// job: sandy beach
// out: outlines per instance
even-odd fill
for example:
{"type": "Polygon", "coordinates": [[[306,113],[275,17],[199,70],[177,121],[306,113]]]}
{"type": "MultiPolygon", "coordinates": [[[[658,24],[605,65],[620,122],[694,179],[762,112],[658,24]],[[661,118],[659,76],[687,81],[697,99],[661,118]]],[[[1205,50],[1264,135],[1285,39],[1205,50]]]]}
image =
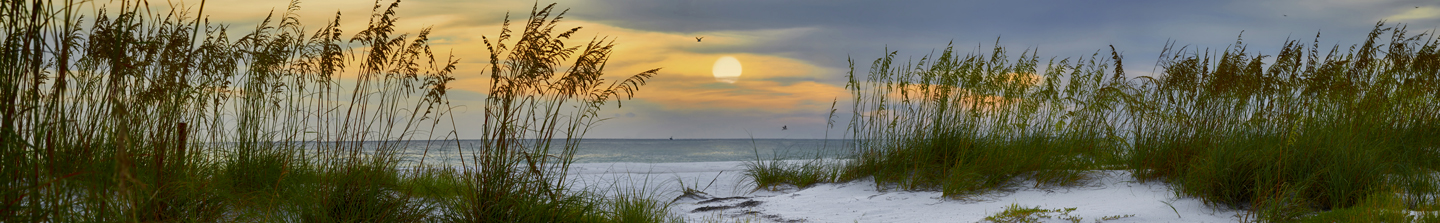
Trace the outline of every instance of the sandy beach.
{"type": "MultiPolygon", "coordinates": [[[[1165,184],[1156,182],[1141,183],[1133,180],[1127,171],[1108,171],[1096,173],[1094,178],[1082,186],[1038,188],[1029,186],[1034,183],[1019,182],[1015,187],[960,199],[946,199],[937,191],[877,191],[874,181],[864,180],[835,184],[821,184],[807,188],[788,188],[778,191],[752,191],[753,187],[743,176],[744,162],[696,162],[689,163],[576,163],[570,173],[575,180],[574,188],[584,188],[595,192],[640,191],[673,202],[670,208],[690,222],[980,222],[1012,205],[1044,209],[1076,208],[1067,216],[1080,218],[1082,222],[1094,222],[1108,216],[1130,216],[1102,222],[1236,222],[1241,220],[1241,211],[1206,206],[1198,199],[1180,197],[1165,184]],[[685,188],[695,189],[704,193],[683,194],[685,188]]],[[[1070,222],[1059,218],[1040,219],[1049,222],[1070,222]]]]}

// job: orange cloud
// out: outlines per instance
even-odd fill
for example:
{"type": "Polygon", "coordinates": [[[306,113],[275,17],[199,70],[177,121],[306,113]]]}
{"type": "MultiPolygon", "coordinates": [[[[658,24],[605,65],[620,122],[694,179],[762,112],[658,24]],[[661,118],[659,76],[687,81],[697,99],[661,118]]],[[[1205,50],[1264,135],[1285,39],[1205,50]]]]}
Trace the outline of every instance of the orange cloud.
{"type": "MultiPolygon", "coordinates": [[[[694,41],[694,35],[625,29],[586,21],[565,21],[557,27],[584,27],[568,44],[574,46],[590,41],[590,36],[599,35],[613,39],[616,44],[606,68],[606,80],[616,81],[652,68],[663,68],[658,76],[638,92],[636,98],[655,102],[667,109],[694,109],[715,108],[772,110],[823,109],[827,107],[805,106],[811,104],[827,104],[831,100],[846,93],[842,87],[810,81],[784,84],[766,80],[771,78],[815,79],[830,71],[806,62],[781,56],[744,53],[714,53],[698,52],[717,48],[736,47],[771,38],[762,36],[804,31],[795,29],[721,33],[707,33],[703,42],[694,41]],[[721,56],[734,56],[742,62],[743,70],[740,80],[729,88],[704,87],[708,84],[717,84],[711,73],[713,63],[721,56]]],[[[479,36],[495,37],[501,29],[500,24],[442,29],[437,27],[432,36],[443,36],[447,42],[437,42],[433,47],[439,49],[454,47],[456,56],[463,58],[456,72],[457,79],[452,86],[457,89],[487,93],[488,85],[489,53],[479,36]]],[[[524,29],[515,25],[513,20],[511,30],[524,29]]]]}
{"type": "Polygon", "coordinates": [[[663,109],[674,110],[693,110],[716,109],[739,110],[763,110],[775,112],[816,111],[824,111],[828,110],[832,100],[849,97],[849,93],[843,87],[811,81],[804,81],[786,84],[775,81],[753,80],[742,80],[733,84],[717,82],[712,78],[704,77],[683,76],[664,79],[636,97],[661,105],[663,109]]]}
{"type": "MultiPolygon", "coordinates": [[[[844,71],[831,70],[782,54],[749,53],[747,47],[767,43],[791,41],[815,30],[814,28],[798,28],[693,32],[666,32],[623,28],[596,21],[584,21],[568,17],[556,25],[557,30],[582,27],[566,44],[570,46],[581,46],[596,37],[614,41],[615,46],[605,69],[607,81],[615,81],[653,68],[662,68],[659,74],[636,93],[635,99],[652,103],[659,109],[682,113],[704,110],[748,111],[752,113],[781,114],[800,112],[827,112],[832,100],[850,98],[849,93],[841,86],[814,81],[840,75],[844,71]],[[713,64],[721,56],[733,56],[740,60],[743,70],[738,82],[732,84],[717,82],[711,73],[713,64]],[[705,37],[700,43],[694,39],[699,36],[705,37]]],[[[486,48],[482,36],[495,40],[502,28],[501,18],[509,11],[511,33],[522,31],[533,2],[472,3],[468,1],[402,2],[397,12],[399,17],[396,33],[408,33],[412,37],[423,28],[431,27],[430,44],[440,61],[449,53],[460,59],[449,87],[461,92],[475,92],[480,94],[451,95],[457,106],[473,106],[465,103],[478,103],[489,88],[490,53],[486,48]]],[[[342,14],[341,27],[347,38],[363,28],[368,23],[372,5],[346,1],[307,1],[301,3],[300,18],[308,34],[334,18],[337,10],[342,14]]],[[[282,16],[289,0],[258,0],[254,1],[212,1],[205,7],[211,21],[231,24],[231,33],[246,34],[273,8],[275,16],[282,16]]],[[[789,117],[793,123],[812,121],[810,117],[789,117]]]]}

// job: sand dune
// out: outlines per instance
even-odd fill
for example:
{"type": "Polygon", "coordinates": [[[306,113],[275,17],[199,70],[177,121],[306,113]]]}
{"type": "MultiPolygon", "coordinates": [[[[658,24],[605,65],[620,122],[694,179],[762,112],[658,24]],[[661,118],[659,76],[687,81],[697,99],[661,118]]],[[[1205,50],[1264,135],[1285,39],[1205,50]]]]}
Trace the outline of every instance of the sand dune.
{"type": "MultiPolygon", "coordinates": [[[[808,188],[789,188],[779,191],[752,191],[753,187],[743,176],[743,162],[699,162],[695,163],[596,163],[576,164],[571,173],[575,180],[574,188],[584,188],[596,192],[641,191],[672,202],[671,209],[691,222],[731,222],[748,219],[752,222],[978,222],[1014,204],[1045,209],[1077,208],[1067,216],[1082,218],[1082,222],[1095,222],[1105,216],[1131,216],[1103,222],[1238,222],[1241,211],[1206,206],[1198,199],[1178,197],[1167,185],[1155,182],[1143,183],[1135,182],[1126,171],[1107,171],[1094,174],[1094,178],[1082,186],[1041,188],[1021,186],[960,199],[941,198],[941,192],[878,191],[873,181],[864,180],[837,184],[822,184],[808,188]],[[683,194],[684,188],[694,189],[703,193],[683,194]]],[[[1047,219],[1051,222],[1070,222],[1062,219],[1047,219]]],[[[1016,185],[1034,185],[1021,182],[1016,185]]]]}

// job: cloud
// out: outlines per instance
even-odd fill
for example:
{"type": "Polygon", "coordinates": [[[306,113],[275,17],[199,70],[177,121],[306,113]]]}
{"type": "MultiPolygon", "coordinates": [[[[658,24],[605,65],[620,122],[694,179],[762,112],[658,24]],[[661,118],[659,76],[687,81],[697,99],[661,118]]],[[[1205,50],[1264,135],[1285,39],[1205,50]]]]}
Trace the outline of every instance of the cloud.
{"type": "Polygon", "coordinates": [[[831,100],[847,98],[849,93],[839,86],[809,81],[804,81],[786,84],[775,81],[759,80],[747,80],[742,76],[741,80],[733,84],[720,82],[704,77],[678,77],[656,82],[652,89],[647,89],[635,98],[658,104],[661,109],[676,111],[722,110],[733,111],[761,111],[781,113],[817,110],[823,110],[830,105],[831,100]]]}
{"type": "Polygon", "coordinates": [[[1440,7],[1432,6],[1428,6],[1424,7],[1418,7],[1403,11],[1402,13],[1397,14],[1386,17],[1385,19],[1389,21],[1403,22],[1418,21],[1432,20],[1440,17],[1440,7]]]}
{"type": "MultiPolygon", "coordinates": [[[[871,60],[899,50],[898,63],[924,56],[953,42],[957,53],[988,54],[993,44],[1009,47],[1012,59],[1023,49],[1039,49],[1042,62],[1051,57],[1088,57],[1113,45],[1126,56],[1126,70],[1134,76],[1154,70],[1155,58],[1168,41],[1193,48],[1221,49],[1234,43],[1241,33],[1252,52],[1274,54],[1285,39],[1305,41],[1322,31],[1321,46],[1359,44],[1377,20],[1410,23],[1414,29],[1431,29],[1440,17],[1440,5],[1426,0],[1137,1],[909,1],[905,2],[850,0],[606,0],[560,0],[557,7],[570,10],[558,28],[584,27],[567,45],[580,45],[594,37],[610,37],[616,45],[606,69],[610,81],[658,67],[664,69],[635,95],[637,99],[612,112],[623,117],[597,129],[597,134],[614,137],[649,137],[654,134],[743,137],[745,128],[760,134],[791,134],[808,128],[801,124],[791,124],[788,132],[759,132],[781,122],[823,124],[830,100],[850,97],[843,87],[848,58],[862,76],[871,60]],[[710,73],[712,63],[721,56],[736,56],[746,69],[736,84],[717,83],[710,73]],[[694,42],[696,36],[705,36],[704,42],[694,42]]],[[[440,54],[452,53],[461,59],[453,84],[456,102],[477,103],[488,87],[489,57],[480,36],[495,37],[508,11],[512,30],[520,30],[535,2],[513,1],[430,0],[403,2],[399,8],[400,32],[414,33],[427,26],[434,27],[431,46],[440,54]]],[[[368,21],[372,2],[321,0],[301,2],[301,21],[312,30],[342,12],[342,29],[352,35],[368,21]]],[[[231,30],[248,30],[272,9],[282,13],[289,0],[209,1],[206,11],[212,21],[231,23],[231,30]]],[[[456,104],[476,108],[478,104],[456,104]]]]}

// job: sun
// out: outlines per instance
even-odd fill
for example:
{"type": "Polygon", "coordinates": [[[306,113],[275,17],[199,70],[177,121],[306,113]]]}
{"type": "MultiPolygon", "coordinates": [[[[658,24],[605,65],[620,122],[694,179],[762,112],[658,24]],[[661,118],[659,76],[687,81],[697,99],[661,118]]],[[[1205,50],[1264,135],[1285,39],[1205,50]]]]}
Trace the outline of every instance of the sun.
{"type": "Polygon", "coordinates": [[[717,81],[729,83],[735,83],[742,72],[742,67],[740,61],[734,57],[730,56],[722,56],[713,65],[712,72],[717,81]]]}

